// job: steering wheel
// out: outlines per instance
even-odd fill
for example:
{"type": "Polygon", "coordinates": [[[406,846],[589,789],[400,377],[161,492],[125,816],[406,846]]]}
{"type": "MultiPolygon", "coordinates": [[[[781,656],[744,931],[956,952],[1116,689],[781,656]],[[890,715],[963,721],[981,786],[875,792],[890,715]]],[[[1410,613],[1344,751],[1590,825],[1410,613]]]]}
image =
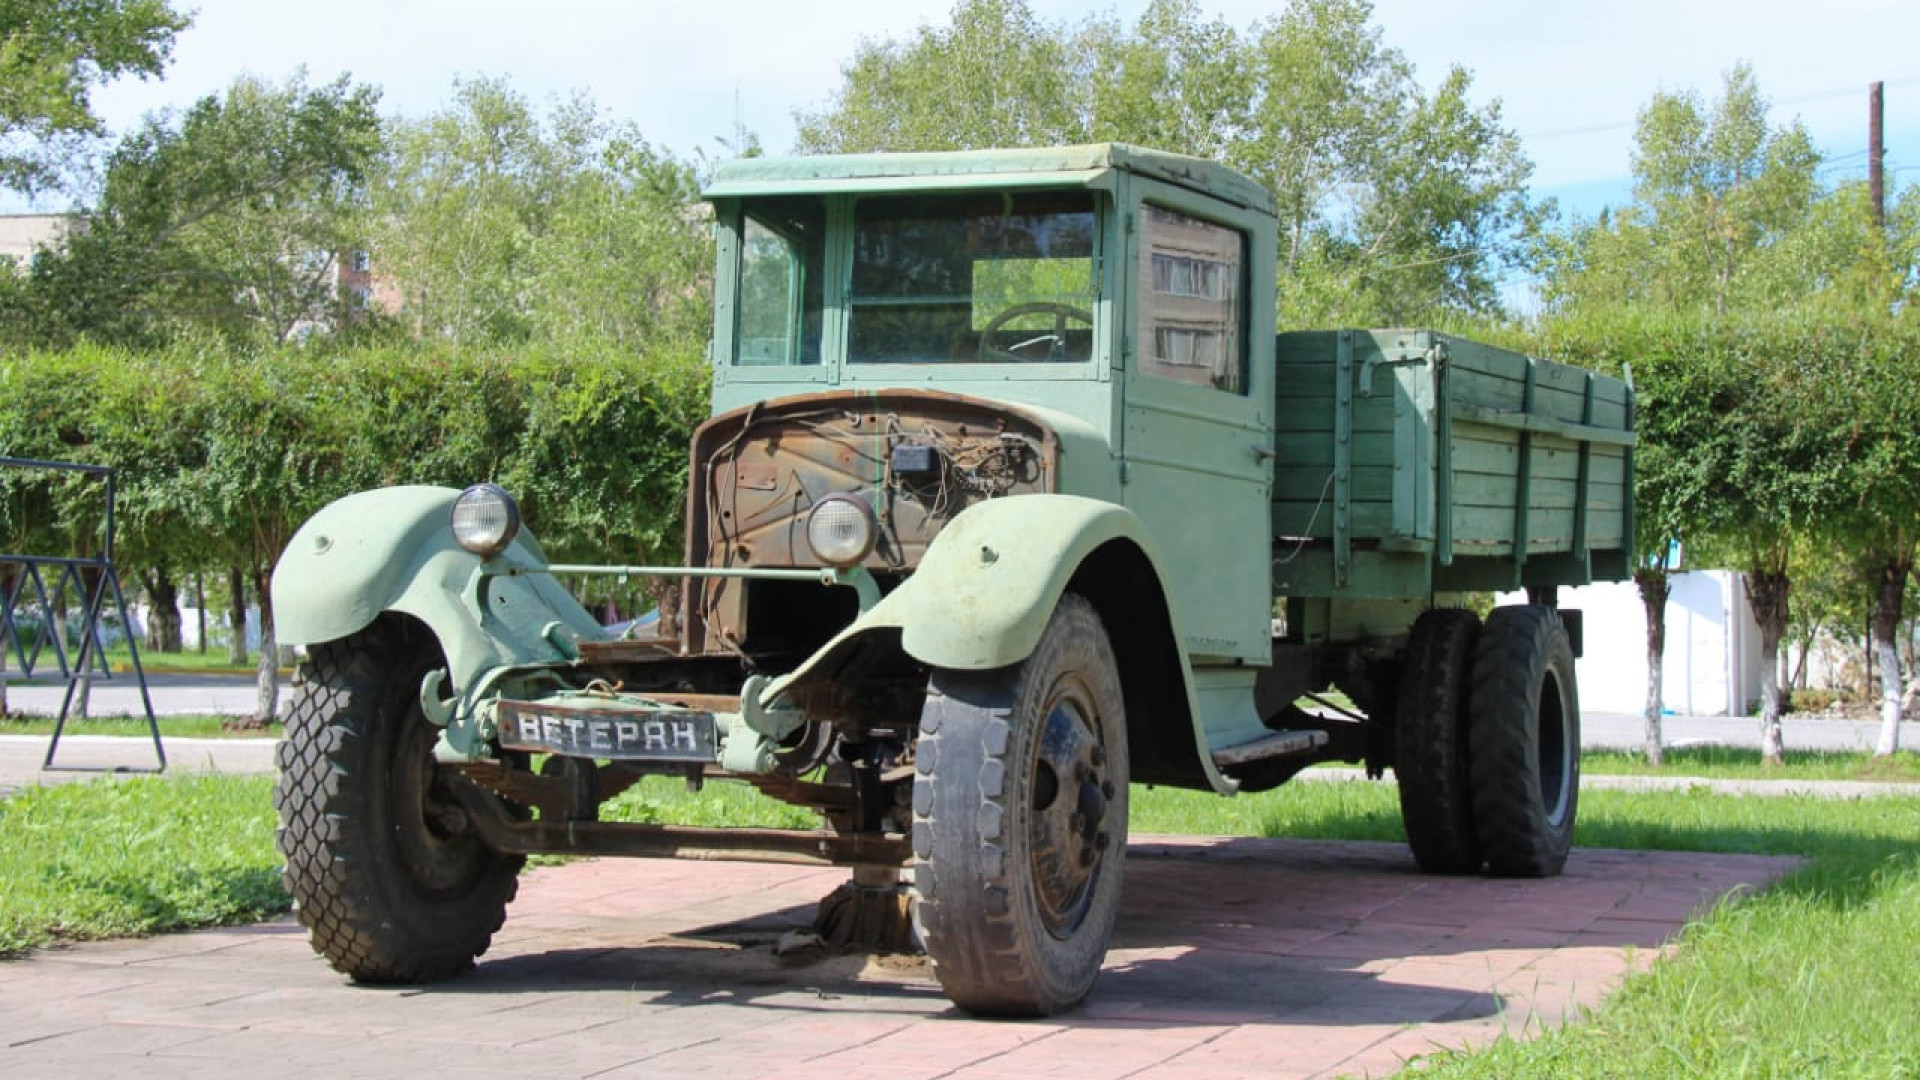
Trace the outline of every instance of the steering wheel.
{"type": "Polygon", "coordinates": [[[1058,355],[1064,348],[1068,320],[1077,320],[1092,328],[1094,321],[1091,312],[1062,303],[1048,302],[1030,302],[1014,305],[998,313],[981,331],[978,358],[983,361],[991,359],[1030,360],[1034,357],[1020,355],[1018,351],[1044,343],[1048,345],[1048,358],[1058,355]],[[1039,333],[1002,348],[994,348],[991,344],[995,336],[1008,323],[1025,315],[1046,314],[1054,316],[1052,331],[1039,333]]]}

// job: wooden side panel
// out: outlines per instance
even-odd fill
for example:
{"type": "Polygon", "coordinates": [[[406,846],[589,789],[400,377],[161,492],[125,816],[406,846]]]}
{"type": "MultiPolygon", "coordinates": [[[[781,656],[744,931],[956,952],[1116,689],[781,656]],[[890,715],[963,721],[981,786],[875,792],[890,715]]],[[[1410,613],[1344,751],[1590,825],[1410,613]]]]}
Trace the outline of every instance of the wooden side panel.
{"type": "Polygon", "coordinates": [[[1279,335],[1273,510],[1277,591],[1308,585],[1344,596],[1404,595],[1412,580],[1402,569],[1375,583],[1345,565],[1378,571],[1379,560],[1358,560],[1357,551],[1379,552],[1401,566],[1407,555],[1425,553],[1435,580],[1474,586],[1576,584],[1589,579],[1600,560],[1611,574],[1626,566],[1631,540],[1631,389],[1619,380],[1446,335],[1419,331],[1315,331],[1279,335]]]}
{"type": "Polygon", "coordinates": [[[1419,434],[1408,430],[1409,417],[1420,420],[1414,402],[1408,400],[1387,361],[1403,349],[1384,348],[1375,334],[1351,333],[1351,372],[1347,380],[1350,441],[1343,447],[1339,440],[1338,332],[1281,334],[1278,361],[1276,450],[1273,517],[1276,536],[1330,539],[1334,532],[1333,503],[1337,470],[1346,467],[1350,488],[1347,516],[1355,540],[1375,540],[1395,534],[1396,519],[1411,536],[1417,515],[1409,503],[1419,495],[1405,483],[1413,462],[1405,445],[1419,434]],[[1373,372],[1363,388],[1360,376],[1370,365],[1373,372]]]}

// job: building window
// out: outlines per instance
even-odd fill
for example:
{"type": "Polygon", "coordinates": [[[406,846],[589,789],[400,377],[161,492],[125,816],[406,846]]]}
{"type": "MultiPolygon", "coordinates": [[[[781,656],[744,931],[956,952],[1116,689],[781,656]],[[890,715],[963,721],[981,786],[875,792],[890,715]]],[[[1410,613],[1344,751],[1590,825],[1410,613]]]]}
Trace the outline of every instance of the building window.
{"type": "Polygon", "coordinates": [[[1142,212],[1139,370],[1145,374],[1241,394],[1246,391],[1245,308],[1243,298],[1247,240],[1239,231],[1149,204],[1142,212]]]}
{"type": "Polygon", "coordinates": [[[1218,261],[1177,255],[1153,254],[1152,259],[1154,292],[1164,295],[1201,298],[1219,301],[1226,298],[1228,266],[1218,261]]]}
{"type": "Polygon", "coordinates": [[[354,250],[349,258],[352,271],[364,273],[370,271],[371,263],[370,251],[365,250],[354,250]]]}

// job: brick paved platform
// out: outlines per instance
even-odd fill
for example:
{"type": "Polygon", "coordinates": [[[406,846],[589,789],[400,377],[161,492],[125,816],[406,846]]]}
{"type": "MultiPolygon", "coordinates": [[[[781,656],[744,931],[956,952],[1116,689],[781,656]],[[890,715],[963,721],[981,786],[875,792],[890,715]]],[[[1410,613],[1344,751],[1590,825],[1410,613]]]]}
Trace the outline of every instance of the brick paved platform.
{"type": "Polygon", "coordinates": [[[771,953],[781,933],[808,924],[816,900],[844,878],[841,872],[738,864],[595,860],[529,872],[503,931],[474,975],[428,988],[356,988],[329,971],[291,922],[58,949],[0,966],[0,1073],[9,1077],[276,1078],[678,1078],[825,1080],[952,1078],[1217,1080],[1389,1075],[1417,1055],[1556,1025],[1599,1001],[1631,968],[1644,967],[1700,907],[1729,892],[1762,887],[1796,865],[1788,858],[1579,850],[1560,879],[1533,881],[1422,877],[1401,845],[1152,837],[1131,848],[1125,910],[1103,977],[1087,1007],[1070,1017],[1030,1022],[976,1022],[949,1008],[921,960],[842,956],[789,965],[771,953]]]}

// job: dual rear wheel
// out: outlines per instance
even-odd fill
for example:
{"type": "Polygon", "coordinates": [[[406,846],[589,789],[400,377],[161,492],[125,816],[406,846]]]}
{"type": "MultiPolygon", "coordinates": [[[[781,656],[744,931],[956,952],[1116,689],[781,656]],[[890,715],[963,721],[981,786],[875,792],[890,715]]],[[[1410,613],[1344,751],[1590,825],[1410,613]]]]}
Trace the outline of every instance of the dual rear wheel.
{"type": "Polygon", "coordinates": [[[1430,873],[1471,873],[1483,868],[1499,876],[1541,877],[1559,874],[1569,853],[1577,808],[1579,773],[1579,709],[1571,643],[1556,611],[1540,604],[1497,608],[1483,624],[1470,612],[1443,608],[1425,612],[1415,624],[1405,656],[1397,702],[1395,762],[1403,819],[1416,863],[1430,873]]]}

